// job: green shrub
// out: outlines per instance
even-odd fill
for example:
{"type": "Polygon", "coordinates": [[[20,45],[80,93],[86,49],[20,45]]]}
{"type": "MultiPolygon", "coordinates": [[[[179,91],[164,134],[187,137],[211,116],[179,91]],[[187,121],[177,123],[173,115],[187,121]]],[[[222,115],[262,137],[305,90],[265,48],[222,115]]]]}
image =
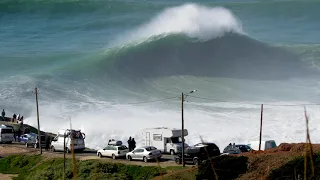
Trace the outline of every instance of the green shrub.
{"type": "MultiPolygon", "coordinates": [[[[240,174],[246,173],[247,169],[248,158],[243,156],[238,157],[236,156],[220,156],[212,158],[212,161],[214,169],[217,174],[219,180],[228,180],[237,178],[240,174]]],[[[215,175],[213,170],[211,164],[210,160],[206,160],[200,164],[198,169],[197,180],[208,179],[215,179],[215,175]]]]}
{"type": "MultiPolygon", "coordinates": [[[[279,168],[272,170],[268,175],[266,179],[269,180],[275,179],[280,180],[287,180],[298,179],[299,175],[302,179],[304,176],[304,157],[300,156],[288,162],[279,168]]],[[[316,178],[312,178],[312,173],[311,169],[310,158],[308,158],[308,164],[307,175],[308,179],[320,179],[320,154],[315,154],[313,157],[314,161],[315,171],[316,178]]]]}
{"type": "MultiPolygon", "coordinates": [[[[77,161],[78,180],[85,179],[98,179],[125,180],[136,180],[134,179],[143,180],[151,179],[154,177],[160,175],[160,170],[163,174],[165,173],[164,169],[158,167],[152,166],[145,166],[127,165],[116,163],[105,162],[98,160],[88,160],[84,161],[77,161]]],[[[0,172],[5,173],[10,173],[19,174],[18,177],[13,178],[16,180],[21,180],[25,179],[30,180],[58,180],[63,179],[63,158],[57,158],[53,159],[45,160],[40,163],[43,158],[39,155],[27,156],[23,156],[10,156],[6,158],[0,159],[0,172]]],[[[72,163],[71,159],[66,159],[66,170],[65,174],[67,179],[73,179],[73,174],[72,163]]]]}
{"type": "Polygon", "coordinates": [[[23,155],[13,155],[15,156],[11,156],[4,158],[0,159],[0,172],[3,173],[12,174],[16,174],[23,173],[28,171],[38,164],[42,159],[43,158],[39,155],[33,155],[29,156],[23,155]]]}
{"type": "Polygon", "coordinates": [[[131,177],[129,178],[143,180],[150,179],[154,178],[152,177],[158,176],[162,173],[163,174],[165,174],[165,170],[156,166],[142,166],[128,165],[118,164],[118,166],[121,172],[125,173],[131,177]]]}

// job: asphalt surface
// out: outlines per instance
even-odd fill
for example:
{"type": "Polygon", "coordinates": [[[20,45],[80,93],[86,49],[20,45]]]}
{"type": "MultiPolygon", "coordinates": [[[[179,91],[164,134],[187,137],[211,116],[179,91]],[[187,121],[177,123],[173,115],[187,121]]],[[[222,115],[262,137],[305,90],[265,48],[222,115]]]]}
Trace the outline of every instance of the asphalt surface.
{"type": "MultiPolygon", "coordinates": [[[[26,154],[34,152],[39,152],[39,147],[38,149],[32,148],[34,147],[30,147],[26,148],[24,143],[15,142],[11,144],[2,144],[3,146],[7,146],[20,148],[23,149],[24,149],[29,151],[22,154],[26,154]]],[[[97,157],[97,150],[86,149],[82,152],[77,152],[76,151],[75,156],[80,158],[81,157],[97,157]]],[[[172,155],[167,154],[163,154],[162,157],[162,162],[170,161],[174,161],[174,156],[172,155]]],[[[46,151],[45,149],[42,149],[43,152],[49,154],[63,155],[64,154],[63,151],[59,152],[46,151]]],[[[8,155],[1,155],[2,157],[9,156],[9,153],[8,155]]],[[[70,154],[65,154],[68,156],[72,155],[69,153],[70,154]]],[[[11,155],[17,153],[12,153],[11,155]]],[[[19,154],[21,154],[20,152],[19,154]]]]}

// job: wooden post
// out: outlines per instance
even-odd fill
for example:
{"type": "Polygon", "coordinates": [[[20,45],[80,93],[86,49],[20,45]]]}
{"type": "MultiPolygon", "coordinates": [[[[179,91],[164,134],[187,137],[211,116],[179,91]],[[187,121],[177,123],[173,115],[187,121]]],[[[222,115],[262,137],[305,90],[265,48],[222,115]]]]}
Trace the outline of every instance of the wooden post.
{"type": "Polygon", "coordinates": [[[39,89],[35,88],[36,101],[37,115],[38,132],[38,143],[40,150],[40,154],[42,154],[41,139],[40,128],[39,115],[38,100],[38,90],[39,89]]]}
{"type": "Polygon", "coordinates": [[[66,145],[65,147],[66,143],[65,141],[66,135],[65,131],[64,133],[64,147],[63,145],[64,152],[63,150],[64,154],[64,164],[63,175],[63,179],[65,180],[65,176],[66,172],[65,174],[66,164],[66,145]]]}
{"type": "Polygon", "coordinates": [[[181,136],[182,140],[182,163],[183,167],[185,167],[184,154],[184,93],[182,93],[181,100],[182,116],[182,128],[181,135],[182,137],[181,136]]]}
{"type": "Polygon", "coordinates": [[[72,129],[71,119],[69,118],[70,123],[70,127],[71,135],[70,133],[71,139],[71,148],[72,158],[73,174],[73,179],[76,180],[78,179],[77,171],[76,162],[74,150],[74,138],[75,134],[73,133],[75,133],[72,129]]]}
{"type": "Polygon", "coordinates": [[[314,180],[315,176],[314,161],[313,156],[313,152],[312,145],[309,132],[309,119],[306,111],[306,107],[304,105],[304,111],[306,123],[306,150],[305,155],[304,174],[304,178],[307,179],[307,175],[308,155],[308,153],[310,157],[310,161],[312,173],[312,177],[314,180]]]}
{"type": "Polygon", "coordinates": [[[263,115],[263,104],[261,104],[261,112],[260,125],[260,129],[259,144],[259,152],[261,150],[261,146],[262,134],[262,129],[263,115]]]}

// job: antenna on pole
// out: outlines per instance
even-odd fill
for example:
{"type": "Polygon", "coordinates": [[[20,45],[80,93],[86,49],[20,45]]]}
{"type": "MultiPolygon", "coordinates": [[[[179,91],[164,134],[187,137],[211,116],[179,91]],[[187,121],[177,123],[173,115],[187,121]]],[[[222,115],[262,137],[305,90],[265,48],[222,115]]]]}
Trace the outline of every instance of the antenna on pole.
{"type": "Polygon", "coordinates": [[[185,167],[185,162],[184,158],[185,150],[185,142],[184,135],[185,137],[184,130],[185,130],[184,127],[184,102],[185,102],[188,95],[189,94],[194,93],[198,90],[193,90],[188,93],[184,93],[182,92],[180,99],[181,97],[181,131],[182,147],[182,152],[181,150],[182,156],[181,154],[182,158],[182,166],[185,167]]]}

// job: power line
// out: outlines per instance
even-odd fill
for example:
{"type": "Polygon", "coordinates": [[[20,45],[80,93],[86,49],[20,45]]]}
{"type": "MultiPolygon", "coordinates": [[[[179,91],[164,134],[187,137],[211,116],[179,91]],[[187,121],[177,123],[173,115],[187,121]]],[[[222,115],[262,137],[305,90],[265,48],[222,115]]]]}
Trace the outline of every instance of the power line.
{"type": "Polygon", "coordinates": [[[172,97],[165,98],[154,100],[148,101],[134,102],[130,103],[126,103],[126,105],[142,104],[149,103],[157,102],[161,101],[165,101],[166,100],[178,98],[178,96],[176,96],[172,97]]]}
{"type": "Polygon", "coordinates": [[[224,100],[220,100],[212,98],[200,97],[199,96],[187,95],[193,98],[201,99],[206,100],[217,102],[225,102],[237,104],[255,105],[259,105],[260,106],[262,104],[269,106],[316,106],[320,105],[320,104],[316,103],[302,104],[275,104],[265,103],[267,104],[262,103],[258,104],[259,103],[247,103],[235,102],[224,100]]]}

